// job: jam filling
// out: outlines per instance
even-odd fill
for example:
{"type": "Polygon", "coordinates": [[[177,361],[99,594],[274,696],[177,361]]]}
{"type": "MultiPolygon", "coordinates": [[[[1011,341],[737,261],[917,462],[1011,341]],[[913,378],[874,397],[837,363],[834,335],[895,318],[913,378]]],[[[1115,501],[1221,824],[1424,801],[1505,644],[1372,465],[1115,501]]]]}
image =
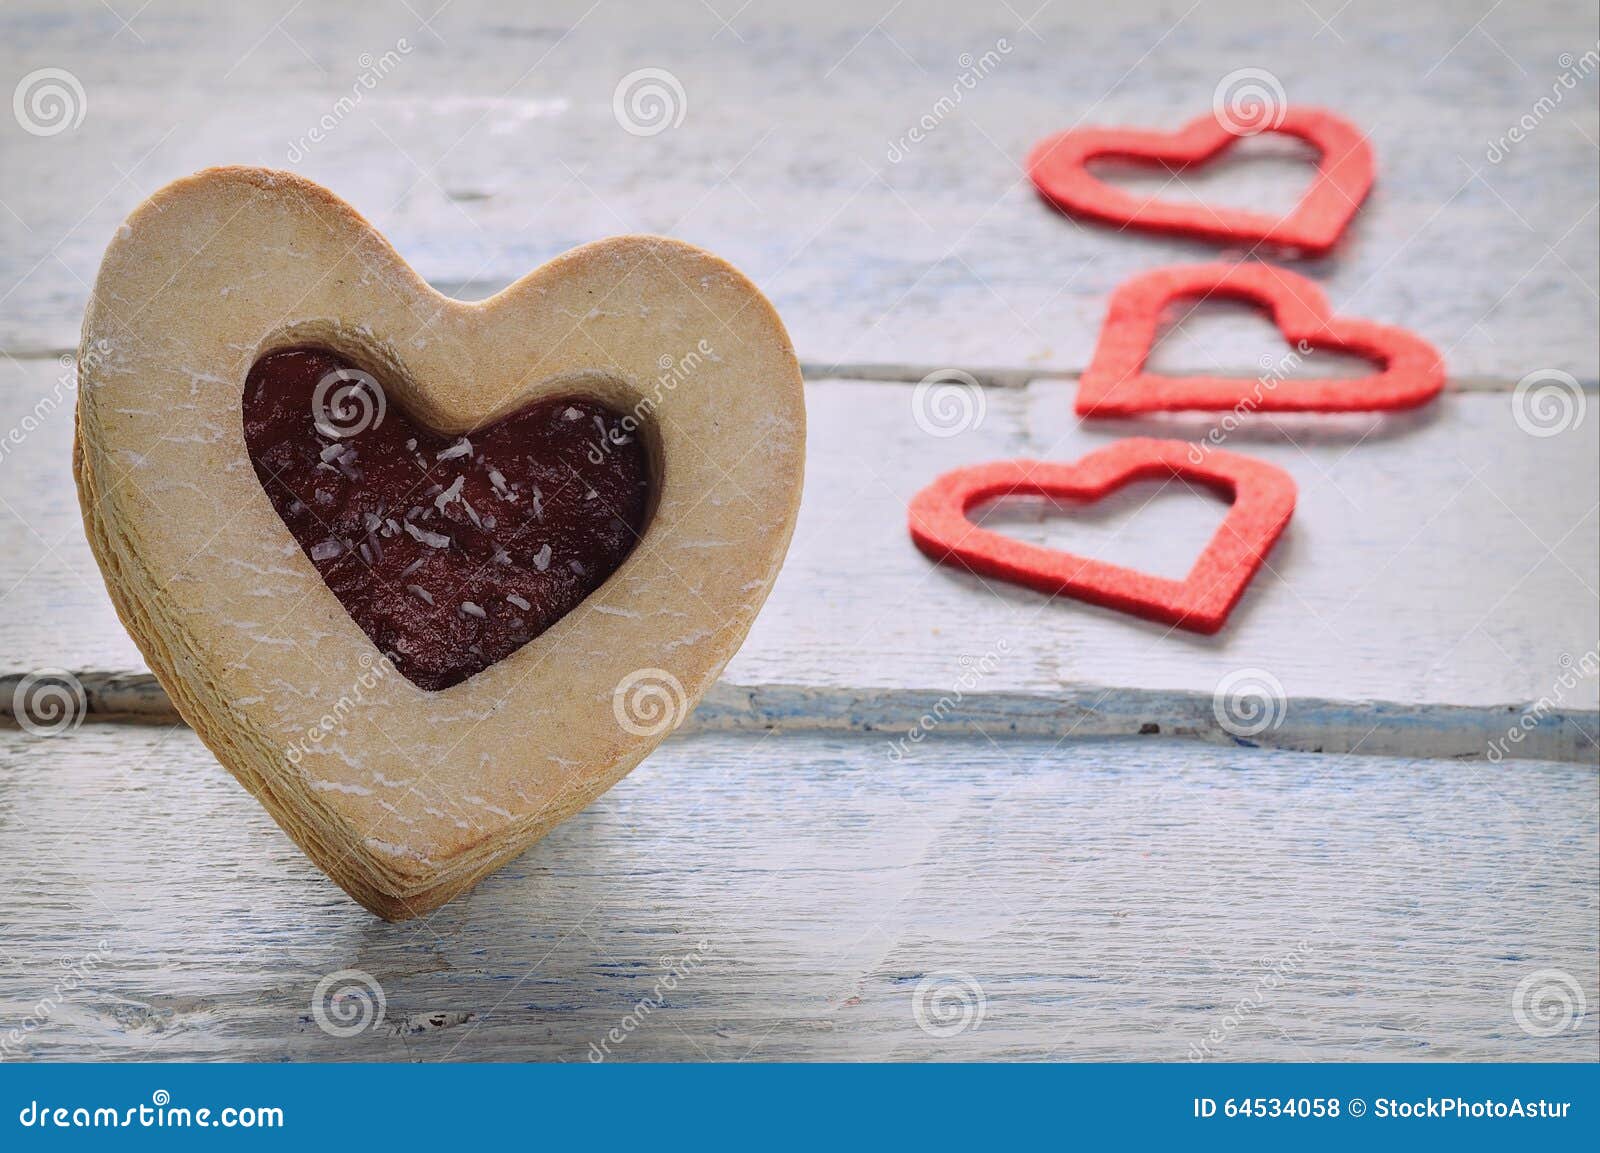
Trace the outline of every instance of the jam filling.
{"type": "Polygon", "coordinates": [[[306,348],[271,353],[257,361],[248,375],[243,404],[244,433],[252,465],[276,511],[352,619],[406,678],[427,691],[447,688],[502,660],[574,609],[618,568],[645,530],[652,480],[646,448],[609,407],[582,396],[540,401],[465,436],[441,436],[410,420],[376,380],[330,350],[306,348]]]}

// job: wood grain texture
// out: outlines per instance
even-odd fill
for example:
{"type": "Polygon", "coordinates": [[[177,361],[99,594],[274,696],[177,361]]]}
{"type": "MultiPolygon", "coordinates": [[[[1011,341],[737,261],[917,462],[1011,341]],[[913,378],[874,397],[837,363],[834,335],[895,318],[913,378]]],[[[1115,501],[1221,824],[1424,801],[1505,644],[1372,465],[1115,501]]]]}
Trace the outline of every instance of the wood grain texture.
{"type": "Polygon", "coordinates": [[[624,783],[467,897],[414,925],[384,926],[348,901],[295,850],[186,730],[89,726],[52,739],[0,732],[0,891],[8,894],[0,980],[0,1021],[10,1028],[49,1007],[6,1055],[38,1059],[585,1059],[617,1027],[611,1059],[1194,1059],[1441,1059],[1592,1060],[1596,1044],[1596,774],[1582,767],[1526,763],[1509,772],[1460,764],[1093,741],[1075,744],[937,736],[897,765],[861,736],[675,737],[624,783]],[[321,978],[350,967],[372,975],[385,992],[385,1022],[348,1039],[324,1034],[310,1008],[321,978]],[[1511,997],[1524,976],[1550,968],[1568,973],[1592,1007],[1577,1027],[1545,1039],[1518,1027],[1511,997]],[[983,1020],[944,1037],[921,1030],[913,1009],[922,984],[982,991],[983,1020]],[[56,990],[75,964],[84,978],[56,990]]]}
{"type": "MultiPolygon", "coordinates": [[[[1593,10],[1571,0],[1544,0],[1511,6],[1353,2],[1327,25],[1305,5],[1251,2],[1105,8],[1087,18],[1067,4],[1045,5],[1021,24],[1021,7],[934,0],[863,6],[850,0],[762,3],[740,10],[728,27],[700,0],[645,5],[569,0],[528,9],[499,0],[456,0],[423,28],[405,4],[322,11],[218,10],[202,0],[163,3],[135,19],[132,34],[94,0],[27,0],[0,13],[0,72],[21,76],[46,58],[83,81],[88,113],[77,129],[40,139],[0,116],[0,171],[23,174],[0,195],[0,349],[72,348],[89,282],[115,226],[144,195],[169,180],[215,163],[291,165],[361,208],[429,280],[449,292],[482,296],[577,243],[632,230],[668,233],[710,248],[751,274],[780,309],[806,361],[1075,370],[1086,364],[1110,289],[1130,275],[1165,262],[1211,258],[1218,248],[1080,225],[1048,209],[1026,184],[1020,164],[1034,141],[1079,123],[1171,128],[1206,110],[1221,80],[1242,68],[1268,69],[1291,102],[1331,106],[1371,134],[1380,165],[1377,188],[1333,258],[1307,265],[1341,311],[1413,328],[1441,348],[1454,376],[1516,380],[1534,368],[1563,368],[1592,386],[1600,372],[1593,338],[1600,218],[1594,211],[1594,145],[1600,134],[1592,71],[1568,91],[1559,79],[1597,41],[1593,10]],[[682,123],[654,136],[629,135],[612,112],[618,81],[644,67],[668,69],[684,91],[682,123]],[[1489,153],[1525,115],[1537,126],[1493,164],[1489,153]],[[397,61],[370,90],[360,82],[389,51],[397,61]],[[307,137],[327,116],[333,126],[319,144],[307,137]]],[[[1287,208],[1306,178],[1302,160],[1261,139],[1219,168],[1135,182],[1148,193],[1287,208]]],[[[1253,370],[1253,350],[1237,343],[1216,349],[1225,364],[1253,370]]]]}

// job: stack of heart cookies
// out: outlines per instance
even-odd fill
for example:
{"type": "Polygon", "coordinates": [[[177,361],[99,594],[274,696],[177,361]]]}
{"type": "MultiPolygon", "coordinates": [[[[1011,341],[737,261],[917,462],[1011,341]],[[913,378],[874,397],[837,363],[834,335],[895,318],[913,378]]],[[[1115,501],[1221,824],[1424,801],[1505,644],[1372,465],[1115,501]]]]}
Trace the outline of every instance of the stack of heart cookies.
{"type": "Polygon", "coordinates": [[[782,323],[758,290],[729,264],[689,245],[656,237],[621,237],[572,250],[482,303],[461,303],[433,292],[358,213],[322,188],[285,172],[223,167],[166,186],[131,214],[106,253],[84,326],[75,468],[87,532],[119,614],[185,720],[304,850],[361,904],[390,920],[423,914],[476,882],[618,781],[680,723],[742,641],[779,571],[798,512],[806,425],[800,371],[782,323]]]}

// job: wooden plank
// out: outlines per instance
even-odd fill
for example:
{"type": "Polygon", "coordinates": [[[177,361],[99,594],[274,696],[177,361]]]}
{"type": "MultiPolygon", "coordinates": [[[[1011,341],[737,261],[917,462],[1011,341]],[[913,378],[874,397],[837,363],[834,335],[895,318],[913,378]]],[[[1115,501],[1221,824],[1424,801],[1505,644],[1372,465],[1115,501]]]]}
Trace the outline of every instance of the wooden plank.
{"type": "Polygon", "coordinates": [[[1574,766],[1522,763],[1512,778],[1487,766],[1096,741],[1063,748],[1050,741],[936,737],[896,764],[862,736],[675,737],[621,785],[469,896],[420,923],[386,926],[362,912],[316,872],[186,731],[89,726],[53,739],[0,732],[0,813],[27,814],[27,836],[11,824],[0,859],[0,891],[8,895],[0,957],[0,1022],[15,1028],[46,1001],[45,1021],[12,1044],[17,1055],[53,1059],[583,1059],[617,1027],[612,1059],[1192,1059],[1196,1055],[1220,1059],[1418,1059],[1593,1060],[1598,1014],[1551,1038],[1524,1033],[1512,1013],[1513,990],[1534,971],[1565,971],[1595,1005],[1597,774],[1574,766]],[[385,992],[385,1024],[347,1039],[322,1033],[310,1009],[320,979],[344,968],[369,973],[385,992]],[[983,992],[982,1022],[942,1037],[919,1029],[913,1007],[924,979],[958,990],[959,973],[983,992]],[[58,981],[87,957],[83,980],[57,994],[58,981]]]}
{"type": "MultiPolygon", "coordinates": [[[[1047,692],[1071,684],[1210,693],[1224,675],[1245,667],[1269,670],[1293,696],[1487,706],[1539,698],[1563,668],[1561,653],[1578,661],[1600,632],[1596,569],[1600,562],[1600,432],[1589,426],[1543,440],[1519,433],[1507,397],[1458,396],[1410,416],[1247,420],[1225,444],[1285,467],[1301,488],[1295,520],[1226,629],[1215,638],[1199,638],[1064,600],[1053,600],[926,564],[903,530],[905,503],[935,474],[964,464],[1019,456],[1071,461],[1121,435],[1168,432],[1193,440],[1211,425],[1203,419],[1079,424],[1070,414],[1070,389],[1045,381],[1020,392],[989,392],[982,425],[953,437],[928,436],[913,419],[914,387],[819,384],[807,390],[813,434],[806,503],[780,588],[727,675],[731,681],[925,686],[941,670],[953,680],[959,659],[977,660],[1006,641],[1010,650],[982,688],[1047,692]]],[[[1153,484],[1128,490],[1067,518],[1022,510],[1002,518],[1007,531],[1167,575],[1182,575],[1220,518],[1222,505],[1209,498],[1153,484]]],[[[1567,703],[1593,708],[1598,679],[1590,676],[1567,703]]]]}
{"type": "MultiPolygon", "coordinates": [[[[1248,419],[1225,443],[1283,465],[1301,486],[1297,518],[1227,628],[1216,637],[1196,637],[1067,600],[1051,599],[932,565],[912,548],[903,524],[908,498],[942,470],[1014,455],[1072,460],[1118,436],[1155,429],[1197,440],[1211,427],[1200,417],[1079,425],[1070,415],[1070,389],[1059,381],[982,392],[982,421],[956,436],[932,436],[918,423],[913,385],[832,381],[809,385],[809,484],[790,558],[770,601],[713,699],[712,726],[902,728],[952,694],[956,722],[1005,716],[1035,735],[1160,732],[1228,739],[1212,708],[1214,691],[1233,674],[1282,696],[1280,722],[1250,739],[1300,748],[1459,756],[1501,755],[1594,760],[1600,695],[1594,639],[1600,632],[1600,421],[1544,439],[1520,431],[1506,395],[1453,395],[1423,413],[1394,417],[1248,419]],[[1526,742],[1501,740],[1532,705],[1538,725],[1526,742]]],[[[0,641],[13,675],[41,667],[142,671],[142,662],[115,619],[83,537],[66,471],[71,429],[65,406],[40,414],[0,463],[6,478],[0,524],[0,641]]],[[[1179,486],[1140,485],[1073,515],[1047,516],[1036,506],[998,510],[993,522],[1019,535],[1166,574],[1181,575],[1220,519],[1220,503],[1179,486]]],[[[0,392],[0,420],[19,428],[60,389],[58,364],[17,361],[0,392]]]]}
{"type": "MultiPolygon", "coordinates": [[[[13,175],[0,198],[0,348],[12,351],[73,347],[87,290],[108,237],[141,197],[168,180],[216,162],[290,165],[351,199],[439,287],[473,297],[496,289],[571,245],[621,231],[665,232],[712,248],[750,273],[776,301],[803,357],[814,364],[966,365],[1069,373],[1085,365],[1111,288],[1160,262],[1213,258],[1217,248],[1075,225],[1038,202],[1018,167],[1032,142],[1079,122],[1171,127],[1207,109],[1220,80],[1242,68],[1269,68],[1291,101],[1331,105],[1371,132],[1381,166],[1378,188],[1335,257],[1308,266],[1340,310],[1413,328],[1438,345],[1458,379],[1514,381],[1535,368],[1565,369],[1593,388],[1600,215],[1594,209],[1595,76],[1576,61],[1595,46],[1592,12],[1563,0],[1476,11],[1450,5],[1351,4],[1326,24],[1304,5],[1103,9],[1089,21],[1066,5],[1045,5],[1019,27],[1020,7],[914,0],[884,12],[839,0],[751,4],[726,25],[698,0],[648,6],[456,1],[422,27],[407,6],[226,15],[200,0],[166,4],[139,14],[128,33],[94,0],[61,5],[30,0],[0,12],[0,60],[17,76],[47,60],[82,80],[88,111],[79,127],[42,139],[0,116],[0,170],[13,175]],[[644,66],[669,70],[684,90],[682,124],[653,136],[629,135],[612,112],[618,80],[644,66]],[[371,90],[361,87],[362,54],[395,57],[371,90]],[[1524,115],[1536,123],[1523,141],[1498,148],[1524,115]],[[326,115],[335,125],[320,144],[304,139],[326,115]],[[906,138],[927,116],[935,125],[919,143],[906,138]]],[[[1238,164],[1140,183],[1148,191],[1270,206],[1292,203],[1305,169],[1258,139],[1238,164]]],[[[1215,349],[1230,367],[1254,371],[1253,351],[1236,342],[1215,349]]]]}

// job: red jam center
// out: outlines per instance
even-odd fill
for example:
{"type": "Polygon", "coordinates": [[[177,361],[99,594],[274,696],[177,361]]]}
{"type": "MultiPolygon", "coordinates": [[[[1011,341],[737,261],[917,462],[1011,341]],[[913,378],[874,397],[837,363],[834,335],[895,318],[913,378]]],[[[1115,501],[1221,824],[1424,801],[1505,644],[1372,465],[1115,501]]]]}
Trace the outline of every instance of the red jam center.
{"type": "Polygon", "coordinates": [[[554,624],[603,583],[628,555],[645,529],[651,486],[647,451],[611,409],[581,397],[540,401],[467,436],[441,436],[409,420],[374,379],[333,353],[319,348],[270,353],[255,364],[247,377],[243,408],[245,440],[255,472],[277,512],[350,616],[407,679],[429,691],[452,686],[502,659],[554,624]]]}

